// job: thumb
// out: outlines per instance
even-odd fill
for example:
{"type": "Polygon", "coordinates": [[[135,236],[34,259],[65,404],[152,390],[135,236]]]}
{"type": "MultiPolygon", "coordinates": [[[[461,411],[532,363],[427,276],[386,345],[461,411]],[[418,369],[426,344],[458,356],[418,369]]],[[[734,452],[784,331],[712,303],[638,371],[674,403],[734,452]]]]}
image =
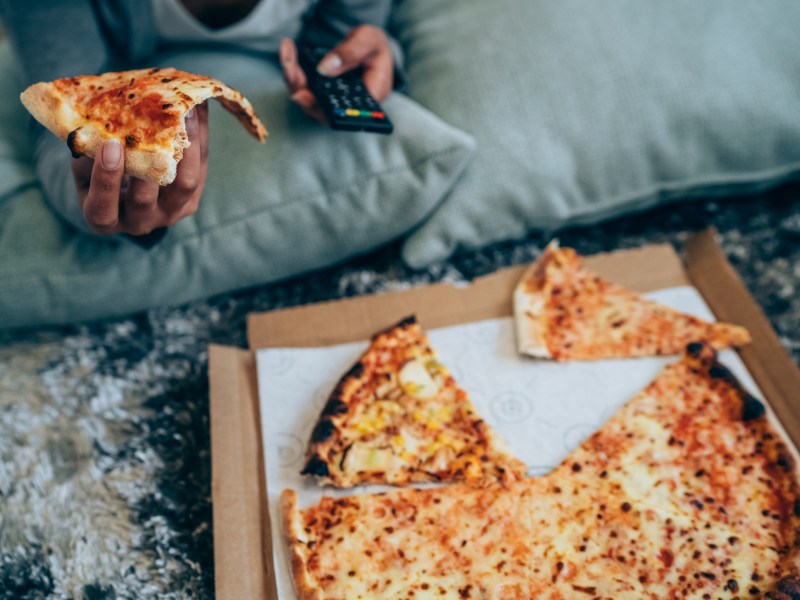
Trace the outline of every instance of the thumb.
{"type": "Polygon", "coordinates": [[[366,26],[355,28],[348,37],[331,51],[322,59],[317,67],[317,71],[322,75],[328,77],[335,77],[362,65],[379,51],[381,47],[380,30],[366,26]]]}

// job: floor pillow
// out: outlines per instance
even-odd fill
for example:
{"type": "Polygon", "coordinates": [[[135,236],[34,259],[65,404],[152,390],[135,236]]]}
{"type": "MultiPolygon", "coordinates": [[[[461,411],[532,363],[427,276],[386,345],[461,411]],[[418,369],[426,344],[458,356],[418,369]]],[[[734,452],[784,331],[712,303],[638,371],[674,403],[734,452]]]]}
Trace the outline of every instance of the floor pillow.
{"type": "Polygon", "coordinates": [[[794,0],[641,2],[637,0],[609,0],[605,2],[526,0],[403,0],[397,3],[392,28],[406,51],[410,96],[451,124],[475,135],[479,148],[466,174],[434,215],[403,246],[404,259],[416,268],[447,257],[454,251],[475,248],[500,240],[523,237],[530,230],[551,230],[571,224],[591,223],[675,199],[756,191],[800,173],[800,35],[800,4],[794,0]]]}

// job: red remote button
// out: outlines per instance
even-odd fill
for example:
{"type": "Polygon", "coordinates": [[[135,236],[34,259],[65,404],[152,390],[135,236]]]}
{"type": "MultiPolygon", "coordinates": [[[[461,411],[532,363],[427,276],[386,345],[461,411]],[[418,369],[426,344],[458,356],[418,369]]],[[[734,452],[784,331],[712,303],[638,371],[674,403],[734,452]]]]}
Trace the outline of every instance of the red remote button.
{"type": "Polygon", "coordinates": [[[385,118],[385,114],[382,112],[372,112],[371,115],[372,118],[380,119],[384,119],[385,118]]]}

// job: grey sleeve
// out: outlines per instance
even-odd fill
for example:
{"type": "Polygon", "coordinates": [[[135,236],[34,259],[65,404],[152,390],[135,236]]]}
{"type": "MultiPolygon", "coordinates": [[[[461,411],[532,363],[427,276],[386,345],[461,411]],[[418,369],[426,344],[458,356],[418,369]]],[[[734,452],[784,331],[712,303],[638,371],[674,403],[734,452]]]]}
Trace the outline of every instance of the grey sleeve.
{"type": "MultiPolygon", "coordinates": [[[[23,88],[33,83],[67,76],[102,72],[109,61],[109,52],[89,0],[0,0],[0,17],[20,68],[23,88]]],[[[33,140],[35,168],[49,203],[55,212],[71,223],[84,231],[88,230],[77,202],[75,187],[70,167],[71,155],[65,143],[31,119],[30,124],[33,140]]]]}
{"type": "MultiPolygon", "coordinates": [[[[320,0],[316,6],[305,26],[301,37],[317,44],[328,45],[333,45],[337,43],[354,27],[364,24],[369,24],[386,29],[392,9],[393,0],[320,0]]],[[[405,87],[404,57],[399,43],[387,32],[390,47],[394,58],[395,70],[395,90],[405,87]]]]}

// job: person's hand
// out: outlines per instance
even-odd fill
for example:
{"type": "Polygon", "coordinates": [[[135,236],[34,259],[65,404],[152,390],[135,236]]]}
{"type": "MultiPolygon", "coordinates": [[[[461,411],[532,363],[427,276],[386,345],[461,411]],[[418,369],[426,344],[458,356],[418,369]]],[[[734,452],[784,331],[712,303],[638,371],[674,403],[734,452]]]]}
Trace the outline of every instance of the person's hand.
{"type": "Polygon", "coordinates": [[[72,169],[77,188],[79,202],[87,224],[92,231],[99,234],[126,233],[135,236],[145,235],[156,229],[172,225],[181,219],[195,213],[199,204],[207,174],[208,135],[208,110],[205,103],[195,107],[186,118],[186,127],[190,146],[184,150],[183,159],[178,163],[176,177],[172,184],[165,186],[124,175],[123,146],[115,140],[105,142],[95,160],[82,156],[72,162],[72,169]]]}
{"type": "MultiPolygon", "coordinates": [[[[393,59],[386,35],[382,29],[369,25],[362,25],[351,30],[346,38],[320,61],[317,70],[322,76],[335,77],[355,68],[362,67],[365,84],[371,95],[379,102],[383,101],[392,91],[394,73],[393,59]]],[[[307,79],[297,60],[297,50],[293,40],[284,37],[280,46],[280,59],[286,84],[292,99],[296,103],[308,114],[324,124],[325,120],[313,94],[309,89],[307,79]]]]}

